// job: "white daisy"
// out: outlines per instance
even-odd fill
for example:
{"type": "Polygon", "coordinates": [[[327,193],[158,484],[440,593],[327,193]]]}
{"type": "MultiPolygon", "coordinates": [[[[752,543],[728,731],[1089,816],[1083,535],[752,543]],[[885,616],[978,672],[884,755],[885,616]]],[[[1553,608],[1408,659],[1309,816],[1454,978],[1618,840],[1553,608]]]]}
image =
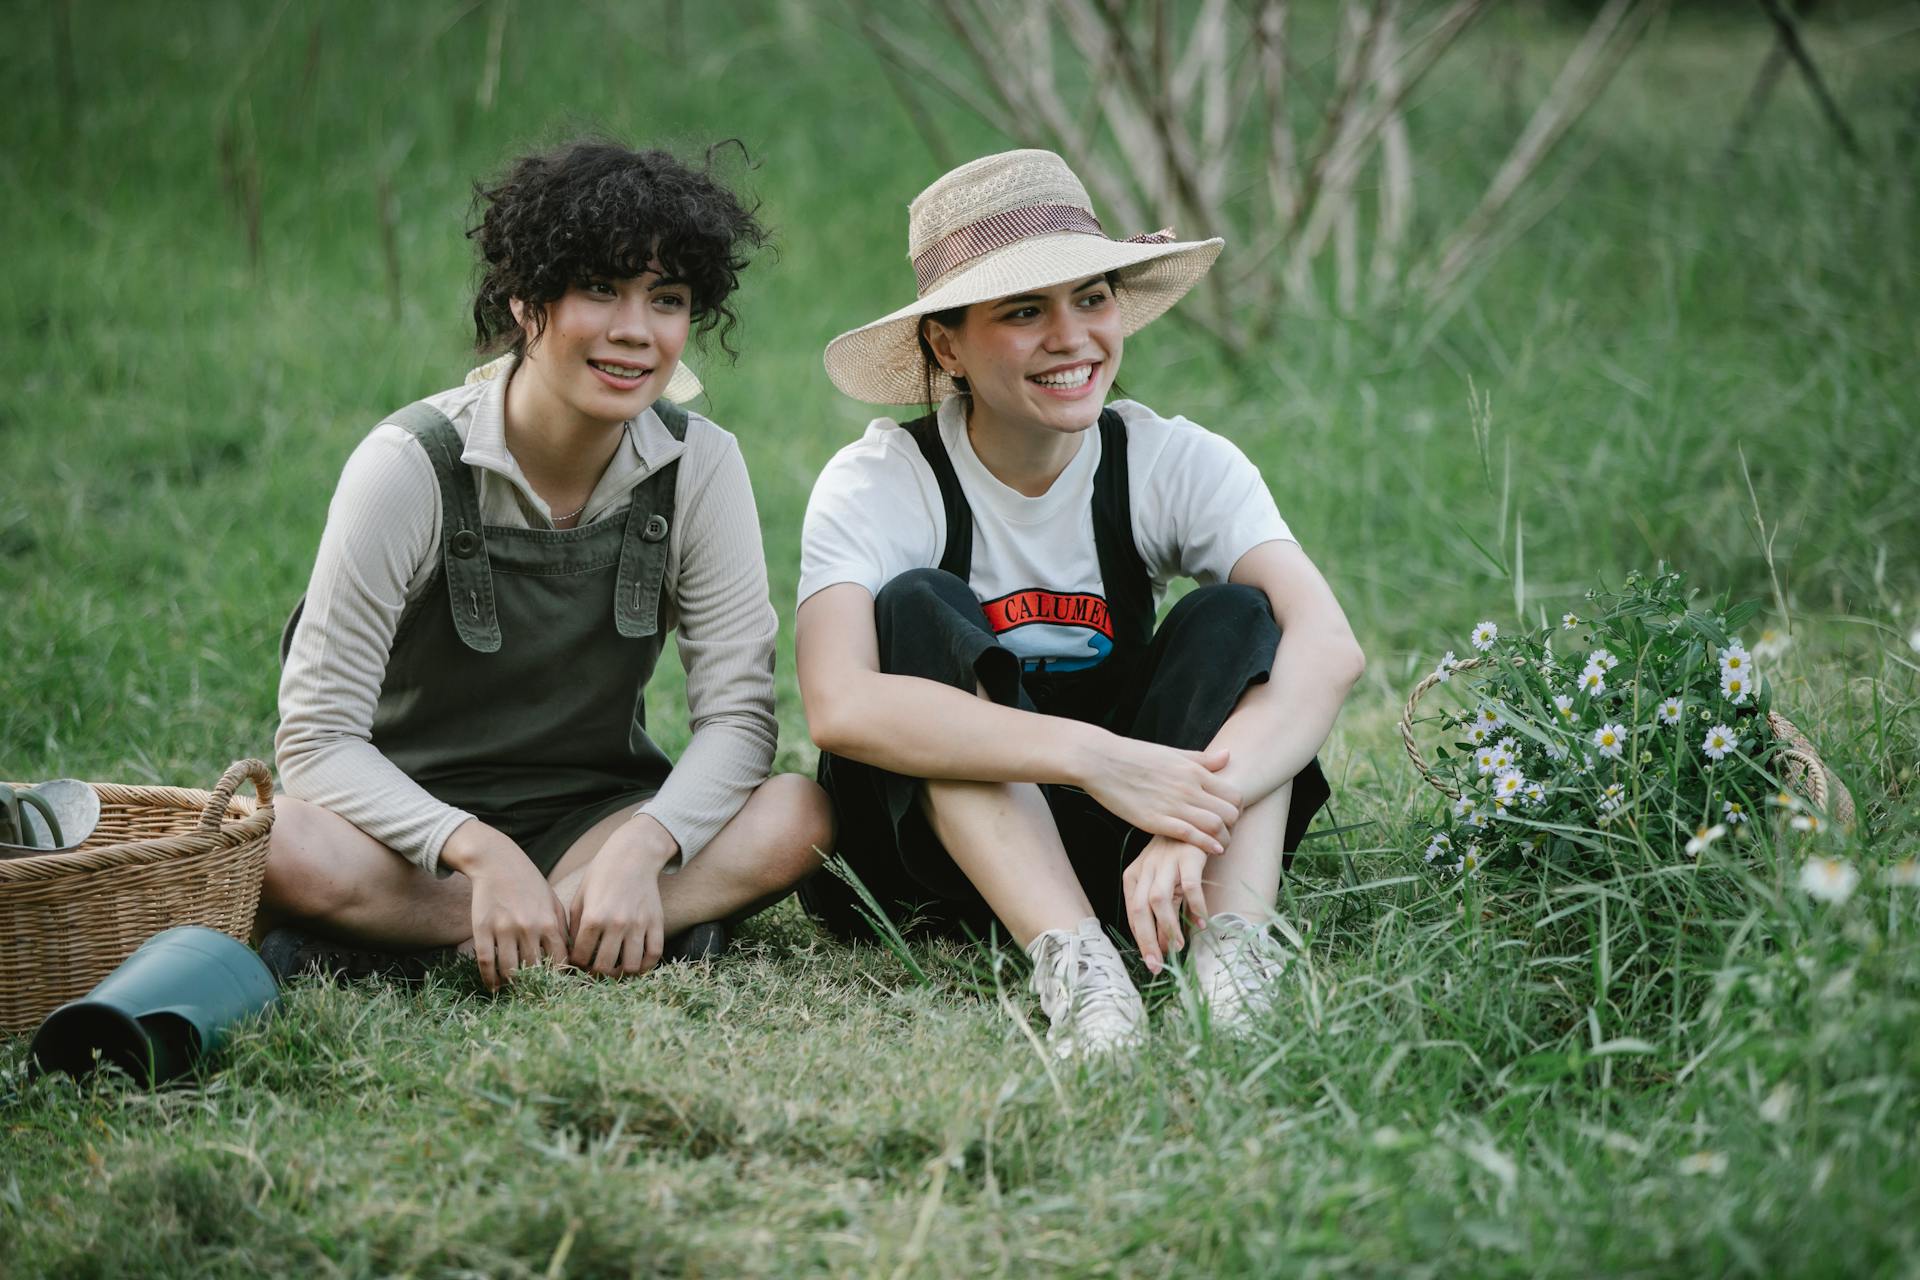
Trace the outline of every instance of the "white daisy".
{"type": "Polygon", "coordinates": [[[1599,806],[1602,813],[1612,813],[1618,810],[1625,802],[1625,789],[1623,784],[1617,783],[1611,783],[1605,788],[1599,806]]]}
{"type": "Polygon", "coordinates": [[[1490,705],[1482,705],[1476,713],[1476,722],[1486,728],[1491,733],[1499,731],[1506,723],[1496,709],[1490,705]]]}
{"type": "Polygon", "coordinates": [[[1781,657],[1792,644],[1792,637],[1783,631],[1768,629],[1762,632],[1753,649],[1753,656],[1759,660],[1772,661],[1781,657]]]}
{"type": "Polygon", "coordinates": [[[1606,723],[1594,731],[1591,740],[1602,758],[1617,759],[1623,755],[1626,739],[1625,727],[1617,723],[1606,723]]]}
{"type": "Polygon", "coordinates": [[[1790,792],[1782,790],[1770,797],[1769,802],[1772,806],[1792,812],[1802,808],[1803,803],[1798,796],[1790,792]]]}
{"type": "Polygon", "coordinates": [[[1723,822],[1729,826],[1737,826],[1747,822],[1747,815],[1743,805],[1736,801],[1728,800],[1723,803],[1723,822]]]}
{"type": "Polygon", "coordinates": [[[1707,733],[1702,745],[1703,752],[1712,761],[1720,761],[1735,749],[1737,741],[1733,731],[1725,725],[1715,724],[1707,733]]]}
{"type": "Polygon", "coordinates": [[[1482,859],[1477,844],[1470,844],[1461,857],[1453,864],[1451,869],[1457,874],[1464,876],[1473,874],[1481,863],[1482,859]]]}
{"type": "Polygon", "coordinates": [[[1497,753],[1494,747],[1485,747],[1475,754],[1475,763],[1479,773],[1483,776],[1492,775],[1498,771],[1494,761],[1497,753]]]}
{"type": "Polygon", "coordinates": [[[1610,671],[1619,665],[1619,659],[1608,650],[1603,648],[1594,651],[1589,655],[1588,666],[1599,666],[1604,671],[1610,671]]]}
{"type": "Polygon", "coordinates": [[[1425,863],[1432,863],[1445,851],[1451,848],[1452,842],[1450,836],[1443,832],[1437,832],[1427,846],[1424,859],[1425,863]]]}
{"type": "Polygon", "coordinates": [[[1574,612],[1569,611],[1563,614],[1560,625],[1563,630],[1571,630],[1579,625],[1580,620],[1574,612]]]}
{"type": "Polygon", "coordinates": [[[1696,857],[1704,850],[1726,834],[1728,828],[1723,824],[1717,824],[1710,827],[1700,827],[1685,846],[1685,851],[1689,857],[1696,857]]]}
{"type": "Polygon", "coordinates": [[[1751,694],[1751,682],[1747,672],[1722,669],[1721,690],[1723,696],[1734,705],[1742,705],[1751,694]]]}
{"type": "Polygon", "coordinates": [[[1816,899],[1836,905],[1846,902],[1857,886],[1860,878],[1858,870],[1845,860],[1837,857],[1816,857],[1808,860],[1801,868],[1798,883],[1802,890],[1816,899]]]}
{"type": "Polygon", "coordinates": [[[1748,651],[1736,640],[1727,647],[1719,651],[1719,662],[1723,671],[1728,670],[1745,671],[1751,664],[1751,658],[1748,651]]]}
{"type": "Polygon", "coordinates": [[[1669,697],[1660,704],[1657,711],[1659,722],[1664,725],[1676,725],[1682,720],[1683,702],[1679,697],[1669,697]]]}
{"type": "Polygon", "coordinates": [[[1789,821],[1789,825],[1795,830],[1810,833],[1818,833],[1823,827],[1822,821],[1818,815],[1810,812],[1798,812],[1789,821]]]}
{"type": "Polygon", "coordinates": [[[1527,783],[1524,794],[1527,800],[1532,804],[1538,805],[1546,802],[1547,793],[1543,785],[1537,781],[1527,783]]]}
{"type": "Polygon", "coordinates": [[[1553,700],[1554,707],[1564,719],[1569,721],[1574,718],[1573,699],[1568,695],[1556,695],[1553,700]]]}
{"type": "Polygon", "coordinates": [[[1920,887],[1920,860],[1911,856],[1886,868],[1881,878],[1890,886],[1911,889],[1920,887]]]}
{"type": "Polygon", "coordinates": [[[1454,801],[1452,808],[1453,815],[1457,818],[1466,818],[1476,810],[1478,803],[1477,798],[1471,795],[1462,795],[1454,801]]]}
{"type": "Polygon", "coordinates": [[[1491,731],[1476,722],[1468,726],[1466,733],[1468,740],[1476,747],[1486,745],[1493,735],[1491,731]]]}
{"type": "Polygon", "coordinates": [[[1476,808],[1464,818],[1468,826],[1477,829],[1483,829],[1489,825],[1492,820],[1492,816],[1485,808],[1476,808]]]}
{"type": "Polygon", "coordinates": [[[1514,767],[1515,761],[1512,753],[1500,746],[1495,745],[1492,749],[1492,759],[1493,773],[1497,775],[1514,767]]]}
{"type": "Polygon", "coordinates": [[[1517,761],[1520,751],[1520,747],[1515,737],[1509,735],[1501,737],[1495,745],[1498,749],[1507,753],[1517,761]]]}
{"type": "Polygon", "coordinates": [[[1594,664],[1590,664],[1582,670],[1577,688],[1591,696],[1598,696],[1606,691],[1605,668],[1594,664]]]}
{"type": "Polygon", "coordinates": [[[1450,680],[1457,664],[1457,659],[1454,651],[1449,650],[1444,653],[1435,669],[1434,676],[1442,683],[1450,680]]]}
{"type": "Polygon", "coordinates": [[[1492,620],[1483,620],[1473,630],[1469,640],[1475,649],[1482,652],[1490,651],[1500,634],[1496,625],[1492,620]]]}

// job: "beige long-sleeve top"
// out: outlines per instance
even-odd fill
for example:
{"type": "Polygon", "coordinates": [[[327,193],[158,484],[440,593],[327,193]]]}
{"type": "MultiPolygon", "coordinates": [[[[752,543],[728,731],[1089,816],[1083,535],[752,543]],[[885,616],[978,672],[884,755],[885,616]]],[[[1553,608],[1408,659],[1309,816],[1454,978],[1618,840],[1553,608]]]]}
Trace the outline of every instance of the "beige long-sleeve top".
{"type": "MultiPolygon", "coordinates": [[[[441,505],[438,483],[426,451],[406,429],[383,423],[350,456],[334,494],[297,631],[282,674],[275,756],[286,793],[327,808],[421,866],[434,870],[446,839],[472,815],[434,799],[370,742],[375,709],[393,638],[404,609],[430,584],[440,558],[441,505]]],[[[732,434],[691,411],[684,444],[649,409],[625,425],[625,438],[588,499],[580,523],[622,517],[634,485],[677,457],[676,512],[669,539],[661,625],[674,629],[686,680],[691,738],[660,792],[637,810],[657,819],[680,844],[682,860],[695,856],[769,774],[777,738],[772,670],[777,626],[770,599],[756,507],[742,455],[732,434]]],[[[429,397],[462,437],[485,524],[551,529],[552,515],[505,446],[505,375],[490,377],[429,397]]],[[[512,691],[476,689],[476,698],[512,697],[512,691]]]]}

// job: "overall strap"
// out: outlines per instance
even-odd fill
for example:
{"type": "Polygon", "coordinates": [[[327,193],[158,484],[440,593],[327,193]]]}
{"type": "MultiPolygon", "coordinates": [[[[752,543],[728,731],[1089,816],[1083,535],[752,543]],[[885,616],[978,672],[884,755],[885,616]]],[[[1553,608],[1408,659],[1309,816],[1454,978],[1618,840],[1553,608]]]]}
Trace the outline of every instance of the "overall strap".
{"type": "Polygon", "coordinates": [[[1154,612],[1151,578],[1135,543],[1132,524],[1126,425],[1115,410],[1103,407],[1098,423],[1103,451],[1094,479],[1092,506],[1096,548],[1104,589],[1117,640],[1145,647],[1152,639],[1154,612]]]}
{"type": "MultiPolygon", "coordinates": [[[[668,552],[668,537],[675,511],[678,458],[644,478],[633,490],[627,512],[615,591],[614,613],[617,632],[626,638],[642,638],[656,634],[668,552]]],[[[676,441],[684,442],[689,425],[685,409],[661,399],[652,408],[676,441]]]]}
{"type": "Polygon", "coordinates": [[[961,578],[964,583],[970,580],[973,533],[973,517],[938,429],[937,415],[929,414],[901,425],[914,440],[933,472],[940,491],[945,514],[946,542],[937,568],[961,578]]]}
{"type": "Polygon", "coordinates": [[[499,651],[502,639],[477,494],[470,469],[461,461],[463,445],[457,432],[445,415],[424,400],[404,408],[386,420],[414,434],[431,460],[440,487],[443,565],[453,623],[459,639],[476,652],[491,653],[499,651]]]}

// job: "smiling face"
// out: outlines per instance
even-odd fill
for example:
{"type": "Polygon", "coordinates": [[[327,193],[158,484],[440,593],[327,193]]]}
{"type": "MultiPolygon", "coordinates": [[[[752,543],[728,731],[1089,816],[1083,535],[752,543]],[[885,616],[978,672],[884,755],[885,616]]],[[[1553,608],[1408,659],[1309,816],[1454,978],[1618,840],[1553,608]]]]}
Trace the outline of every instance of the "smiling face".
{"type": "Polygon", "coordinates": [[[924,327],[927,343],[947,373],[964,378],[973,400],[973,416],[1009,428],[1074,434],[1094,424],[1118,371],[1124,339],[1122,320],[1107,277],[1095,277],[970,306],[957,327],[929,319],[924,327]]]}
{"type": "Polygon", "coordinates": [[[643,411],[662,394],[678,363],[689,334],[693,298],[687,286],[650,271],[640,276],[614,280],[595,280],[574,286],[545,308],[545,326],[537,333],[522,304],[512,305],[528,341],[516,379],[526,379],[544,413],[578,422],[623,423],[643,411]]]}

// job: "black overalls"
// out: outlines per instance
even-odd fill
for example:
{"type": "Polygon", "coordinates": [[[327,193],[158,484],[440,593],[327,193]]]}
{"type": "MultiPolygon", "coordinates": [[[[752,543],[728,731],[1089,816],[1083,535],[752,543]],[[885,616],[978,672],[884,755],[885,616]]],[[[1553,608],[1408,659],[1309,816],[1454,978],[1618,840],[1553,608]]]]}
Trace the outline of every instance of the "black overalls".
{"type": "MultiPolygon", "coordinates": [[[[904,425],[934,471],[942,497],[948,536],[938,568],[907,571],[885,584],[874,603],[881,671],[931,679],[973,692],[977,687],[1002,705],[1090,722],[1128,737],[1194,751],[1206,747],[1251,685],[1267,680],[1281,635],[1262,591],[1228,583],[1196,588],[1178,602],[1155,632],[1151,578],[1133,542],[1126,427],[1116,412],[1106,408],[1099,418],[1102,454],[1093,482],[1093,523],[1096,552],[1113,632],[1113,651],[1096,666],[1071,672],[1023,671],[1020,657],[1000,645],[970,585],[974,519],[932,414],[904,425]]],[[[838,851],[893,921],[929,931],[987,933],[992,912],[937,840],[916,801],[922,781],[822,752],[817,776],[833,802],[838,825],[838,851]]],[[[1126,920],[1121,872],[1149,839],[1074,787],[1042,787],[1078,879],[1102,920],[1117,928],[1126,920]]],[[[854,892],[830,871],[821,870],[800,886],[801,901],[822,924],[848,937],[867,933],[854,892]]],[[[1330,792],[1316,759],[1294,781],[1283,849],[1292,851],[1330,792]]]]}
{"type": "MultiPolygon", "coordinates": [[[[416,436],[432,461],[442,497],[440,564],[429,586],[406,607],[393,638],[370,735],[373,746],[431,795],[508,834],[545,874],[592,825],[623,807],[639,807],[666,779],[672,763],[646,734],[644,692],[664,644],[659,621],[679,463],[670,461],[634,486],[625,514],[567,530],[483,525],[471,468],[461,461],[462,442],[454,426],[432,405],[419,401],[388,419],[416,436]]],[[[662,400],[653,407],[676,440],[685,440],[685,411],[662,400]]],[[[281,639],[283,660],[303,611],[297,605],[281,639]]]]}

